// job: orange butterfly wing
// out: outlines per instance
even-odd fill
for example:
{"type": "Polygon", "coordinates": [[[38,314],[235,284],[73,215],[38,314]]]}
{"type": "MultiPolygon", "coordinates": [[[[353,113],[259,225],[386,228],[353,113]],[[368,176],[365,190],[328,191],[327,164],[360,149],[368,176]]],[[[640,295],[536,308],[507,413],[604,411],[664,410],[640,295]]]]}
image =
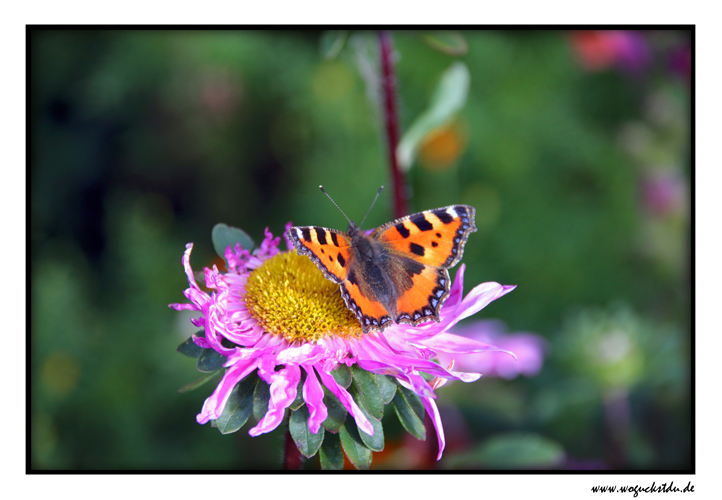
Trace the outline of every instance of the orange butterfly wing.
{"type": "Polygon", "coordinates": [[[290,228],[288,235],[299,254],[308,256],[323,273],[326,278],[340,285],[341,294],[348,308],[354,313],[361,323],[363,331],[367,333],[369,328],[379,327],[392,321],[384,306],[377,298],[372,287],[368,284],[355,262],[355,253],[352,240],[346,233],[333,229],[311,226],[300,226],[290,228]]]}
{"type": "Polygon", "coordinates": [[[476,231],[474,223],[475,208],[464,205],[454,205],[407,216],[380,226],[369,236],[355,234],[354,240],[347,234],[337,230],[312,226],[292,227],[288,234],[299,254],[307,255],[319,268],[326,278],[340,285],[341,294],[347,306],[358,318],[365,334],[372,330],[382,331],[393,322],[416,325],[427,320],[439,321],[439,310],[449,294],[450,281],[447,269],[461,261],[464,246],[470,233],[476,231]],[[371,250],[375,257],[370,265],[359,258],[360,245],[366,246],[365,251],[371,250]]]}
{"type": "Polygon", "coordinates": [[[431,319],[439,322],[439,310],[449,294],[450,284],[448,269],[456,265],[462,258],[464,246],[470,233],[476,231],[474,220],[475,208],[464,205],[452,205],[407,216],[381,226],[370,235],[380,242],[395,259],[389,259],[391,263],[388,270],[389,276],[394,282],[397,292],[395,308],[396,316],[395,321],[415,325],[431,319]]]}
{"type": "Polygon", "coordinates": [[[408,257],[430,266],[448,269],[456,265],[462,258],[464,246],[470,233],[476,231],[474,220],[475,208],[465,205],[453,205],[433,210],[430,210],[407,216],[380,226],[370,236],[388,245],[398,254],[403,254],[408,257]]]}
{"type": "Polygon", "coordinates": [[[312,226],[291,227],[288,233],[289,237],[299,254],[308,256],[319,268],[323,273],[325,277],[335,283],[340,284],[346,280],[352,259],[351,247],[352,243],[347,234],[337,230],[312,226]]]}

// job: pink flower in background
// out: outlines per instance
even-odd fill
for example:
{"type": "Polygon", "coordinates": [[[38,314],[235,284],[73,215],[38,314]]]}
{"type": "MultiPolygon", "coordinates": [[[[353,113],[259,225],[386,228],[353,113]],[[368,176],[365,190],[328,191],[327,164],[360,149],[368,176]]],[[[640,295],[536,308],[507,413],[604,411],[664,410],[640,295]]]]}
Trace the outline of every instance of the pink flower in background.
{"type": "Polygon", "coordinates": [[[642,200],[646,209],[655,215],[660,216],[666,216],[680,213],[684,211],[686,200],[686,185],[681,173],[675,170],[654,170],[646,173],[641,181],[642,200]]]}
{"type": "MultiPolygon", "coordinates": [[[[236,384],[254,372],[271,386],[268,412],[248,434],[255,436],[272,431],[280,425],[288,408],[295,400],[303,372],[306,376],[301,395],[309,411],[308,429],[317,434],[328,413],[324,400],[323,385],[336,396],[363,432],[372,436],[375,428],[348,392],[330,373],[342,364],[358,367],[369,372],[396,377],[398,384],[418,394],[437,432],[440,460],[445,444],[444,432],[435,399],[436,381],[452,379],[471,383],[480,377],[481,373],[453,370],[434,361],[434,357],[465,357],[472,353],[489,355],[502,349],[473,338],[447,333],[459,321],[476,313],[487,305],[515,288],[491,282],[478,285],[463,298],[464,265],[460,266],[448,297],[440,310],[440,322],[431,322],[414,327],[395,324],[383,331],[363,334],[359,323],[342,302],[336,285],[325,279],[318,269],[307,257],[298,255],[287,239],[288,252],[279,251],[280,238],[274,238],[266,228],[266,237],[258,249],[251,253],[237,245],[235,249],[228,247],[225,253],[229,271],[222,273],[216,267],[204,269],[205,286],[213,292],[207,293],[197,285],[190,263],[192,244],[187,245],[182,261],[190,286],[184,293],[191,303],[170,305],[173,309],[198,311],[202,314],[191,322],[205,329],[205,337],[193,337],[197,346],[213,349],[224,356],[227,370],[214,392],[205,402],[196,420],[202,424],[219,418],[236,384]],[[317,314],[313,318],[294,307],[308,299],[317,314]],[[261,320],[258,311],[262,307],[272,308],[273,321],[261,320]],[[284,323],[286,329],[272,331],[271,323],[279,324],[285,313],[292,321],[284,323]],[[297,324],[307,328],[305,336],[293,332],[297,324]],[[327,290],[328,304],[317,307],[327,290]],[[436,377],[430,384],[421,373],[436,377]],[[272,289],[274,280],[280,285],[277,290],[272,289]],[[287,306],[284,301],[293,294],[287,306]],[[352,322],[344,322],[348,315],[352,322]]],[[[513,355],[502,353],[513,362],[513,355]]]]}
{"type": "Polygon", "coordinates": [[[439,354],[438,358],[442,365],[447,366],[454,360],[454,369],[465,371],[481,372],[484,376],[500,377],[507,379],[513,379],[520,375],[531,377],[537,375],[542,368],[545,351],[547,350],[547,341],[541,336],[531,333],[520,333],[506,334],[503,322],[492,320],[480,320],[460,327],[455,327],[453,331],[455,335],[485,343],[492,343],[501,349],[514,353],[517,359],[494,352],[482,355],[471,353],[451,355],[447,354],[439,354]]]}
{"type": "Polygon", "coordinates": [[[649,65],[651,61],[651,55],[648,43],[641,33],[634,31],[619,31],[612,34],[616,47],[616,63],[623,69],[630,72],[637,73],[644,71],[649,65]]]}
{"type": "Polygon", "coordinates": [[[615,30],[590,30],[572,32],[572,43],[578,58],[582,65],[589,71],[601,71],[616,66],[633,73],[638,73],[646,69],[651,61],[651,56],[649,46],[643,35],[635,31],[615,30]]]}
{"type": "Polygon", "coordinates": [[[691,48],[688,44],[672,50],[670,56],[670,66],[673,72],[679,74],[689,83],[691,76],[691,58],[692,60],[691,48]]]}

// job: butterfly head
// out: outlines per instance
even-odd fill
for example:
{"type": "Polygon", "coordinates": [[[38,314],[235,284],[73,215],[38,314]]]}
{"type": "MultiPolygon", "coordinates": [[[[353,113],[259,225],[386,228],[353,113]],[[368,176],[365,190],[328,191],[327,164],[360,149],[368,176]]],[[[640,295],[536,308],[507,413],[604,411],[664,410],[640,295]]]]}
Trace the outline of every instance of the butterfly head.
{"type": "Polygon", "coordinates": [[[354,221],[350,220],[349,222],[349,226],[347,232],[348,236],[352,238],[356,237],[362,234],[363,234],[363,232],[360,227],[356,225],[354,221]]]}
{"type": "Polygon", "coordinates": [[[358,227],[354,221],[350,220],[343,211],[328,193],[324,190],[323,186],[319,186],[320,190],[325,194],[346,218],[349,222],[349,228],[347,232],[348,235],[353,238],[355,236],[362,234],[360,226],[362,225],[369,213],[371,209],[374,205],[384,187],[381,185],[373,201],[366,214],[358,227]]]}

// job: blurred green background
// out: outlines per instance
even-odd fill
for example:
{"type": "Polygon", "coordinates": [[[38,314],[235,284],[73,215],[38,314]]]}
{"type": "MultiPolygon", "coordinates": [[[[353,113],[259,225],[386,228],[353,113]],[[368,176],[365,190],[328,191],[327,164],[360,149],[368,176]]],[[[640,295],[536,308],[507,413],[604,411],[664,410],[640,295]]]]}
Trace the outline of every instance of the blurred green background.
{"type": "MultiPolygon", "coordinates": [[[[166,304],[182,301],[187,282],[180,261],[186,242],[194,242],[193,268],[217,263],[210,237],[213,225],[222,222],[243,228],[259,243],[265,226],[278,235],[286,222],[346,229],[347,221],[316,188],[321,183],[352,219],[361,220],[380,184],[391,187],[378,93],[378,40],[375,32],[329,33],[310,31],[77,31],[29,29],[30,68],[31,434],[30,462],[33,469],[279,469],[284,431],[250,439],[247,428],[227,436],[194,420],[213,385],[180,395],[176,390],[199,377],[193,362],[174,351],[195,330],[186,314],[170,310],[166,304]]],[[[682,31],[610,32],[532,31],[473,31],[431,35],[402,31],[394,33],[401,134],[423,115],[444,72],[455,62],[464,62],[471,79],[465,106],[424,138],[408,174],[411,212],[462,202],[476,207],[478,227],[465,248],[466,291],[485,280],[519,285],[514,292],[486,308],[473,319],[500,319],[510,332],[534,332],[547,340],[545,364],[539,375],[508,380],[486,377],[472,384],[452,383],[436,392],[447,431],[447,450],[439,464],[414,462],[414,451],[423,445],[387,422],[387,451],[376,454],[371,468],[436,468],[689,469],[692,461],[690,353],[690,127],[691,33],[682,31]]],[[[385,190],[363,226],[374,227],[392,219],[392,189],[385,190]]]]}

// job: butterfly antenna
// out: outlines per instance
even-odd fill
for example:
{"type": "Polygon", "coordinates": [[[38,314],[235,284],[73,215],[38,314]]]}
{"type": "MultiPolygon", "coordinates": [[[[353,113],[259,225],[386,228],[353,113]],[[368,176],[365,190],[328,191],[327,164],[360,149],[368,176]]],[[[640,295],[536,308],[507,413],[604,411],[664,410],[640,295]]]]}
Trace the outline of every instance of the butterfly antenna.
{"type": "Polygon", "coordinates": [[[344,216],[351,224],[351,221],[346,215],[343,211],[333,199],[324,189],[322,185],[319,185],[320,190],[329,198],[336,207],[344,216]]]}
{"type": "Polygon", "coordinates": [[[371,205],[363,219],[359,225],[359,227],[363,227],[363,223],[370,212],[371,208],[373,207],[379,196],[384,187],[383,184],[378,191],[371,205]]]}

